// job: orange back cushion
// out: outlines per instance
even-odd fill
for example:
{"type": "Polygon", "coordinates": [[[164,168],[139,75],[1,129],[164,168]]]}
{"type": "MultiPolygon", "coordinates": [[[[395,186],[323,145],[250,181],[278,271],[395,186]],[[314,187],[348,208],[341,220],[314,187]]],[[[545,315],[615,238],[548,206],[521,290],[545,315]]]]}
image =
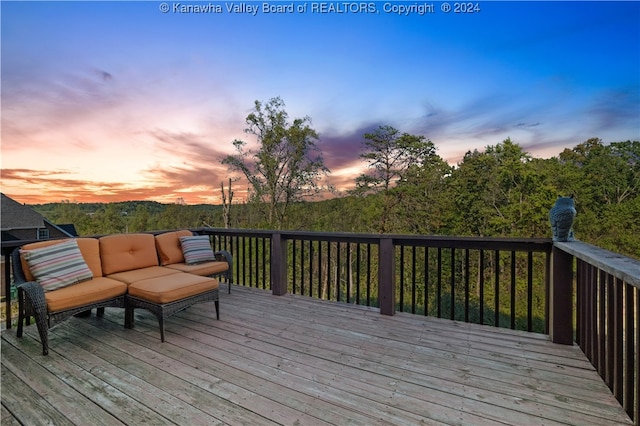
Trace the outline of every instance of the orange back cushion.
{"type": "Polygon", "coordinates": [[[154,236],[151,234],[116,234],[114,235],[104,236],[99,239],[103,273],[107,275],[114,273],[143,268],[151,266],[158,266],[158,258],[155,247],[154,236]]]}
{"type": "Polygon", "coordinates": [[[185,260],[179,238],[183,236],[193,236],[192,232],[188,230],[180,230],[161,234],[160,234],[155,237],[155,241],[156,247],[160,260],[162,266],[178,263],[183,263],[185,260]]]}
{"type": "MultiPolygon", "coordinates": [[[[102,265],[98,239],[92,238],[76,238],[78,246],[87,265],[92,272],[94,277],[99,277],[103,276],[102,265]]],[[[22,247],[23,250],[30,250],[50,246],[67,240],[49,240],[28,244],[22,247]]],[[[31,273],[25,258],[21,255],[21,260],[22,268],[25,274],[25,278],[29,281],[34,281],[35,279],[31,273]]]]}

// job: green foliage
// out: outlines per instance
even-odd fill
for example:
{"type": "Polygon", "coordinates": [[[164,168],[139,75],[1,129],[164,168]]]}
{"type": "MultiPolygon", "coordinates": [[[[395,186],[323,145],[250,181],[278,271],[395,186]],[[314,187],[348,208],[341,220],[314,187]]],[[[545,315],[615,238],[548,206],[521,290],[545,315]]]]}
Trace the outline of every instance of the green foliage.
{"type": "MultiPolygon", "coordinates": [[[[548,159],[533,158],[510,139],[481,151],[468,152],[457,166],[451,167],[436,154],[435,146],[425,138],[404,134],[387,126],[365,136],[368,151],[361,157],[370,162],[372,173],[358,178],[356,195],[313,202],[303,201],[302,193],[287,192],[286,185],[304,181],[292,179],[278,183],[270,177],[281,176],[277,165],[284,157],[277,157],[287,144],[279,144],[290,129],[316,137],[303,119],[288,127],[283,105],[277,99],[267,106],[256,103],[256,112],[248,117],[249,132],[262,135],[266,152],[243,151],[244,142],[239,142],[238,167],[251,157],[261,163],[253,190],[254,202],[233,206],[230,212],[232,227],[245,228],[300,229],[330,232],[388,233],[504,237],[551,237],[548,214],[557,196],[573,194],[578,212],[574,226],[576,238],[631,257],[640,258],[640,141],[605,143],[598,139],[591,139],[548,159]],[[277,190],[273,198],[268,197],[269,185],[277,190]]],[[[468,311],[469,321],[507,326],[513,312],[517,329],[526,329],[531,321],[533,330],[544,333],[545,303],[544,273],[547,261],[543,254],[533,256],[532,277],[528,276],[526,260],[519,253],[516,259],[471,250],[469,263],[462,263],[463,253],[442,252],[440,267],[435,250],[419,248],[416,262],[409,253],[396,264],[398,310],[462,320],[468,311]]],[[[377,272],[377,247],[369,247],[371,258],[366,260],[366,246],[334,242],[298,241],[289,245],[290,291],[325,298],[354,301],[374,306],[378,305],[378,291],[374,283],[377,272]],[[295,262],[292,247],[295,243],[297,247],[295,262]]],[[[91,235],[206,226],[223,227],[222,206],[194,206],[140,202],[101,204],[81,204],[66,201],[34,207],[55,223],[73,223],[81,235],[91,235]]],[[[249,239],[236,254],[239,281],[262,287],[268,282],[268,244],[249,239]]],[[[282,174],[289,171],[285,163],[282,174]]]]}
{"type": "Polygon", "coordinates": [[[433,233],[438,226],[422,226],[426,224],[432,225],[438,222],[436,211],[432,208],[441,192],[444,177],[448,175],[450,168],[446,162],[436,154],[436,146],[423,136],[411,135],[400,131],[390,126],[380,126],[374,132],[365,134],[363,147],[365,151],[359,157],[367,162],[368,172],[356,177],[355,188],[351,193],[360,196],[376,196],[378,202],[374,208],[369,210],[373,222],[378,222],[378,232],[383,233],[396,232],[433,233]]]}
{"type": "Polygon", "coordinates": [[[561,167],[559,174],[567,193],[574,194],[578,213],[575,220],[574,227],[577,238],[614,251],[634,257],[640,257],[640,244],[638,236],[640,211],[640,142],[636,141],[616,142],[606,145],[599,139],[594,138],[578,145],[571,150],[565,149],[559,156],[561,167]]]}
{"type": "MultiPolygon", "coordinates": [[[[640,141],[629,141],[604,144],[600,139],[591,139],[548,159],[533,158],[510,139],[481,151],[468,152],[456,167],[451,167],[436,154],[430,141],[406,136],[423,147],[421,160],[410,164],[389,181],[389,188],[364,196],[351,196],[314,202],[302,201],[290,202],[286,210],[280,210],[282,226],[270,225],[262,205],[256,203],[234,204],[231,210],[231,226],[243,228],[272,228],[372,233],[381,232],[470,236],[551,237],[548,213],[558,195],[574,194],[577,212],[574,228],[576,238],[631,257],[640,258],[640,141]]],[[[33,207],[56,224],[73,223],[81,235],[93,235],[117,232],[132,232],[205,226],[223,227],[221,206],[189,206],[177,204],[169,205],[144,201],[104,204],[96,203],[86,204],[65,201],[33,207]]],[[[404,137],[392,128],[380,128],[387,134],[399,139],[404,137]]]]}
{"type": "Polygon", "coordinates": [[[322,156],[315,144],[318,136],[315,130],[310,127],[310,117],[296,118],[290,124],[283,100],[273,97],[266,105],[256,100],[254,111],[247,116],[245,132],[256,137],[259,146],[257,150],[247,149],[247,142],[239,140],[232,141],[238,154],[227,156],[222,162],[232,170],[241,172],[249,182],[252,190],[250,200],[259,208],[264,208],[268,226],[277,228],[284,226],[290,204],[318,192],[320,179],[329,171],[324,165],[322,156]]]}
{"type": "Polygon", "coordinates": [[[389,126],[380,126],[375,131],[364,135],[364,152],[359,157],[367,162],[369,172],[356,178],[356,188],[353,192],[359,194],[374,193],[380,190],[388,191],[393,183],[402,182],[413,168],[419,167],[435,154],[435,146],[423,136],[410,135],[406,133],[400,134],[399,130],[389,126]]]}
{"type": "Polygon", "coordinates": [[[99,203],[78,203],[67,201],[33,206],[34,209],[56,224],[74,224],[79,236],[105,235],[113,233],[140,232],[156,230],[200,227],[209,225],[214,226],[222,226],[221,206],[206,205],[162,204],[156,202],[136,201],[103,204],[99,203]]]}
{"type": "Polygon", "coordinates": [[[453,211],[459,215],[451,218],[454,225],[450,232],[460,235],[493,236],[515,236],[528,237],[539,236],[547,227],[546,216],[555,196],[553,190],[545,182],[541,161],[535,161],[516,144],[508,139],[495,146],[488,146],[484,152],[468,152],[462,161],[452,173],[447,185],[450,198],[455,199],[453,211]]]}

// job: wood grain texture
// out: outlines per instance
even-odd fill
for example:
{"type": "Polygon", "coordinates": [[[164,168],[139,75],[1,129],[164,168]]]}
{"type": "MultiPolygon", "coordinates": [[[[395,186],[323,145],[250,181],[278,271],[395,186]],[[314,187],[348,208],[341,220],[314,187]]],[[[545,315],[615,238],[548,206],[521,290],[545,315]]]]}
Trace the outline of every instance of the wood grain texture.
{"type": "Polygon", "coordinates": [[[136,313],[136,329],[124,329],[124,310],[107,308],[104,318],[73,318],[50,330],[50,356],[42,357],[34,325],[26,328],[25,337],[17,340],[14,329],[2,331],[2,424],[50,424],[309,425],[436,425],[533,424],[614,425],[633,424],[577,346],[556,345],[542,335],[401,313],[391,316],[381,315],[377,309],[323,301],[293,295],[275,296],[266,291],[236,286],[230,294],[221,290],[220,320],[216,320],[212,302],[196,305],[171,317],[166,324],[166,343],[159,342],[156,317],[142,310],[136,313]]]}

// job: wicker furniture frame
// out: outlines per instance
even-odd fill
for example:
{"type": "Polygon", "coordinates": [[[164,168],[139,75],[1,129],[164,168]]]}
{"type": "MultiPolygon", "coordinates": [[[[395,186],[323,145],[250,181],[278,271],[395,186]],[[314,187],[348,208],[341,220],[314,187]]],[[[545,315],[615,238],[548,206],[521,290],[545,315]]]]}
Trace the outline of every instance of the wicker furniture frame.
{"type": "Polygon", "coordinates": [[[230,295],[231,289],[231,285],[233,282],[233,260],[232,256],[227,250],[221,250],[214,253],[215,258],[219,261],[223,261],[227,262],[229,266],[227,270],[221,273],[215,274],[211,277],[219,276],[224,277],[226,282],[228,283],[228,292],[230,295]]]}
{"type": "Polygon", "coordinates": [[[134,329],[134,309],[138,308],[147,310],[151,312],[158,318],[161,338],[161,342],[165,342],[165,335],[164,320],[172,315],[189,307],[197,303],[201,303],[205,302],[214,301],[216,313],[216,319],[219,319],[219,290],[215,289],[186,298],[163,304],[154,303],[140,298],[129,295],[125,295],[125,328],[134,329]]]}
{"type": "Polygon", "coordinates": [[[60,311],[48,311],[43,289],[41,285],[34,281],[27,281],[22,269],[19,250],[15,250],[12,254],[12,261],[15,284],[18,290],[18,310],[19,308],[17,331],[17,337],[22,337],[24,323],[30,325],[30,317],[34,317],[43,348],[43,355],[47,355],[49,350],[48,339],[48,330],[57,324],[70,317],[97,308],[97,316],[103,316],[105,307],[112,307],[125,308],[125,295],[60,311]]]}
{"type": "MultiPolygon", "coordinates": [[[[43,348],[43,356],[49,353],[48,330],[71,316],[78,316],[83,313],[90,313],[95,307],[98,316],[103,316],[105,307],[125,308],[125,328],[134,328],[134,312],[136,308],[145,309],[151,312],[158,318],[162,343],[165,339],[164,320],[174,314],[194,304],[213,301],[216,312],[216,318],[219,319],[219,289],[211,290],[166,304],[158,304],[136,297],[127,294],[61,311],[49,311],[42,286],[34,281],[27,281],[21,262],[20,252],[17,248],[11,253],[15,285],[18,290],[18,304],[19,312],[18,316],[17,337],[22,337],[24,324],[29,325],[31,317],[34,317],[43,348]]],[[[228,251],[221,250],[214,253],[216,260],[228,262],[229,267],[226,271],[214,274],[209,277],[224,277],[229,285],[229,294],[232,281],[232,256],[228,251]]]]}

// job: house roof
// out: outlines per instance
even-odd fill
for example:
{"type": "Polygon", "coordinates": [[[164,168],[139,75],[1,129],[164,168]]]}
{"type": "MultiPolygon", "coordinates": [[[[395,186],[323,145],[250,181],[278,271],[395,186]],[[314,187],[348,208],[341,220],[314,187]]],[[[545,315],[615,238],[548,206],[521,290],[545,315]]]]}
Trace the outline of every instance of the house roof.
{"type": "Polygon", "coordinates": [[[0,226],[3,231],[9,231],[13,229],[20,229],[41,228],[45,227],[44,217],[28,206],[21,204],[2,193],[0,200],[0,220],[1,224],[0,226]]]}
{"type": "Polygon", "coordinates": [[[76,229],[74,224],[59,224],[57,225],[53,225],[55,226],[61,230],[74,237],[78,237],[79,235],[76,229]]]}

